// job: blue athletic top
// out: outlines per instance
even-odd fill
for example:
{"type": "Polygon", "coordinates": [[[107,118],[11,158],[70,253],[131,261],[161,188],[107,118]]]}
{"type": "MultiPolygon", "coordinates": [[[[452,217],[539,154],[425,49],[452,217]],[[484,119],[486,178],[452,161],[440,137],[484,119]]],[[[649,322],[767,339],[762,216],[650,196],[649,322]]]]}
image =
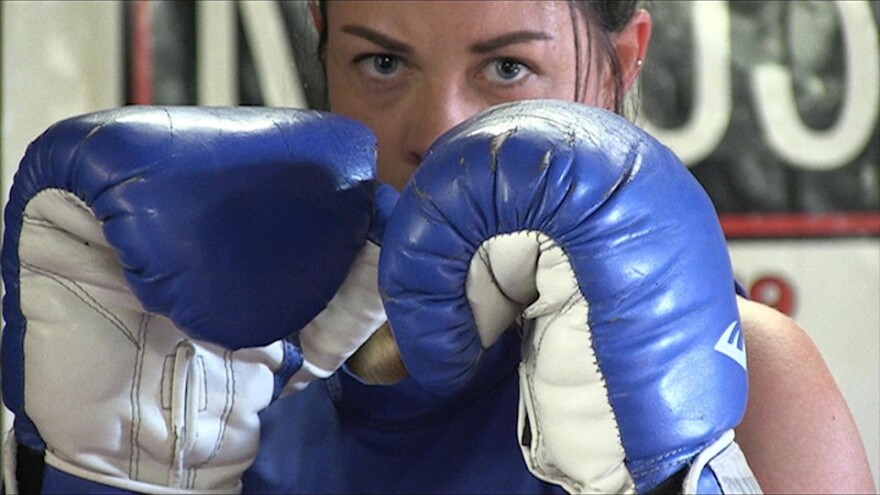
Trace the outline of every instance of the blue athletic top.
{"type": "Polygon", "coordinates": [[[258,457],[242,480],[245,493],[547,493],[565,493],[560,487],[542,482],[530,474],[522,457],[517,438],[518,365],[521,341],[514,332],[508,332],[484,356],[472,382],[465,390],[449,397],[431,395],[410,378],[392,386],[366,385],[344,369],[327,379],[314,383],[299,393],[276,402],[262,413],[261,443],[258,457]]]}

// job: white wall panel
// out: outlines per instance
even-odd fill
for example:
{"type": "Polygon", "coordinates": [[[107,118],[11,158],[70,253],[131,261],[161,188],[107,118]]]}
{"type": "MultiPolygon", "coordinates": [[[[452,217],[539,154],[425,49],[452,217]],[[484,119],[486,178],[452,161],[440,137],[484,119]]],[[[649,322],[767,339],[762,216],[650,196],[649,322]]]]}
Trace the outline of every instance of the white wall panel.
{"type": "MultiPolygon", "coordinates": [[[[0,33],[0,62],[2,66],[0,85],[0,186],[2,190],[2,205],[6,203],[13,176],[28,144],[47,127],[58,120],[78,114],[120,105],[123,97],[123,59],[124,47],[121,3],[114,1],[54,1],[35,0],[0,2],[2,29],[0,33]]],[[[11,424],[11,416],[4,407],[2,421],[4,436],[11,424]]]]}

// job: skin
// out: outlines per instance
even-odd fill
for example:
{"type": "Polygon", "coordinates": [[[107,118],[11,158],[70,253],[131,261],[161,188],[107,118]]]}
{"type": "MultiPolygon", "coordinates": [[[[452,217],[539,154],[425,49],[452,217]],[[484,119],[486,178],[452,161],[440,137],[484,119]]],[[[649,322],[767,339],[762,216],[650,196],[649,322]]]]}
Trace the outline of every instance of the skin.
{"type": "Polygon", "coordinates": [[[877,493],[863,443],[851,413],[835,381],[815,344],[801,327],[786,315],[756,302],[739,298],[738,303],[748,350],[747,359],[750,381],[748,404],[745,416],[736,433],[737,439],[765,493],[877,493]]]}
{"type": "MultiPolygon", "coordinates": [[[[567,4],[549,1],[477,2],[359,2],[329,2],[325,59],[331,110],[366,123],[378,137],[378,178],[400,189],[408,181],[432,142],[451,127],[491,105],[509,101],[538,98],[576,99],[575,28],[583,41],[587,32],[581,21],[573,27],[567,4]]],[[[748,409],[736,437],[765,493],[876,493],[862,442],[850,412],[821,355],[805,331],[779,311],[740,298],[739,304],[748,350],[750,386],[748,409]]],[[[625,29],[612,38],[622,69],[624,88],[628,89],[637,77],[650,40],[651,20],[647,12],[639,10],[625,29]]],[[[590,71],[581,102],[609,108],[613,107],[613,82],[602,55],[582,48],[580,66],[590,71]]]]}

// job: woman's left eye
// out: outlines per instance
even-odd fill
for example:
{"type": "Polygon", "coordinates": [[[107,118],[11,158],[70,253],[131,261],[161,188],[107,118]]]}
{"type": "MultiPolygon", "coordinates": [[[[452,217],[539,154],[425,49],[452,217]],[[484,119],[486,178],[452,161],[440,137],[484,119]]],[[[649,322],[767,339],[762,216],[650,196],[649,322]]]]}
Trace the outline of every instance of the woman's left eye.
{"type": "Polygon", "coordinates": [[[514,59],[504,58],[494,60],[487,64],[483,71],[484,77],[491,81],[502,84],[508,84],[516,82],[531,74],[531,70],[522,63],[514,59]]]}

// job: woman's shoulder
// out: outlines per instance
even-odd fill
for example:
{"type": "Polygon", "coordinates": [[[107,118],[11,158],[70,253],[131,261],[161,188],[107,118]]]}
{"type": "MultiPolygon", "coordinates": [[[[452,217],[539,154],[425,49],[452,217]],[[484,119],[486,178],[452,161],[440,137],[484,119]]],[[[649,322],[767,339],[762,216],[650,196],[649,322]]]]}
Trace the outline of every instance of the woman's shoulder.
{"type": "Polygon", "coordinates": [[[790,317],[768,306],[738,297],[741,320],[746,344],[749,378],[749,400],[744,419],[737,429],[737,438],[764,492],[816,493],[825,492],[856,493],[873,492],[874,487],[863,444],[849,409],[823,357],[806,330],[790,317]]]}
{"type": "Polygon", "coordinates": [[[737,297],[738,306],[743,327],[747,333],[754,333],[769,338],[775,335],[780,338],[792,333],[795,338],[807,337],[806,333],[793,319],[781,312],[771,307],[743,297],[737,297]]]}

